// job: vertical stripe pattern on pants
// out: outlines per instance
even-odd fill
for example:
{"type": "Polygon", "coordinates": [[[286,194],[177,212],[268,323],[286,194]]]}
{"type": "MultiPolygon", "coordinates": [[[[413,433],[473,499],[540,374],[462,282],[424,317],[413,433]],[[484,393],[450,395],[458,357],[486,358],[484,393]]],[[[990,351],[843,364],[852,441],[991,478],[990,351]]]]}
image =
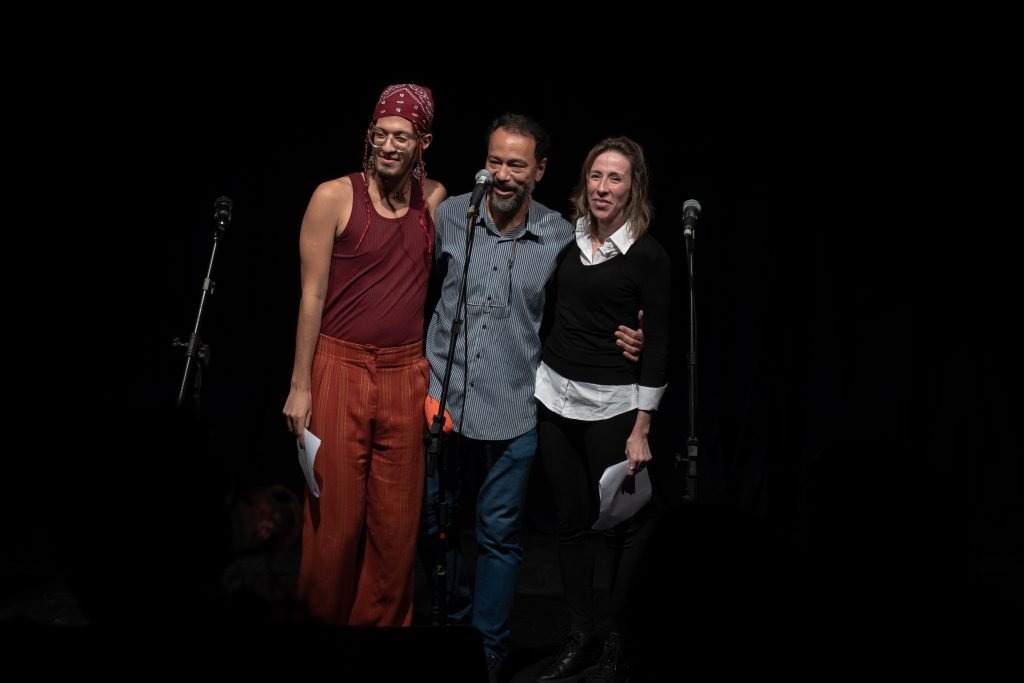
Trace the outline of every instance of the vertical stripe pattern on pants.
{"type": "Polygon", "coordinates": [[[312,618],[329,623],[359,626],[407,626],[412,623],[414,562],[424,481],[424,428],[423,401],[427,391],[428,369],[421,342],[387,349],[345,342],[321,335],[313,364],[313,401],[310,431],[323,440],[313,468],[322,494],[316,499],[306,492],[298,597],[312,618]]]}

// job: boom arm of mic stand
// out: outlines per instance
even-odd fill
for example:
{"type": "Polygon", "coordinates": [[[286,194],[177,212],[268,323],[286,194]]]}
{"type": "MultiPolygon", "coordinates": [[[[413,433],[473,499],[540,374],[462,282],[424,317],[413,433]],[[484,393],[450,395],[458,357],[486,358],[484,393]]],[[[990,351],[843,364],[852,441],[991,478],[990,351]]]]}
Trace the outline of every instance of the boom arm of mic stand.
{"type": "MultiPolygon", "coordinates": [[[[179,389],[176,406],[181,407],[193,377],[198,381],[200,371],[200,365],[205,363],[208,357],[208,346],[202,343],[199,334],[206,306],[207,299],[212,296],[216,284],[211,278],[219,242],[224,233],[223,228],[219,227],[215,231],[206,274],[203,283],[200,301],[192,332],[187,342],[175,342],[175,346],[185,348],[186,356],[186,363],[179,389]]],[[[193,395],[196,404],[199,400],[198,386],[196,386],[193,395]]]]}

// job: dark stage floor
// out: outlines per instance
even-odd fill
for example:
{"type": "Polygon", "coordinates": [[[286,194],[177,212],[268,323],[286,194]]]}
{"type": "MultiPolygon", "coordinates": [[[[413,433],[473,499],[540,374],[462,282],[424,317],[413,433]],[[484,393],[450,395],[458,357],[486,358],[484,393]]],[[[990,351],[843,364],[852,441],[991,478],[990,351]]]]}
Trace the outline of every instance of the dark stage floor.
{"type": "MultiPolygon", "coordinates": [[[[915,586],[883,543],[850,542],[852,532],[835,519],[830,529],[794,529],[785,534],[763,523],[721,510],[683,506],[665,512],[651,559],[651,573],[641,590],[636,655],[642,663],[633,680],[678,681],[700,671],[722,676],[784,672],[802,678],[873,672],[875,664],[888,658],[914,659],[924,637],[930,653],[920,663],[928,669],[943,667],[942,648],[971,623],[975,633],[1020,610],[1019,566],[1003,567],[1006,581],[990,583],[981,608],[963,610],[950,591],[929,594],[934,579],[923,575],[915,586]]],[[[216,587],[190,575],[188,567],[211,568],[180,547],[167,547],[155,556],[97,547],[95,558],[72,557],[42,528],[9,535],[3,551],[0,639],[14,655],[38,651],[50,667],[117,669],[126,662],[125,653],[142,654],[147,662],[185,675],[200,662],[226,673],[261,675],[273,669],[337,671],[339,680],[474,680],[479,663],[476,634],[465,627],[429,625],[429,595],[421,572],[417,576],[416,627],[402,632],[317,628],[300,619],[289,601],[298,566],[298,545],[236,551],[217,569],[216,587]],[[82,572],[82,565],[95,565],[95,572],[82,572]]],[[[554,537],[542,518],[532,514],[523,535],[525,553],[512,620],[511,652],[500,675],[502,681],[531,681],[558,649],[568,623],[563,604],[554,537]]],[[[600,589],[608,586],[608,564],[602,560],[596,580],[600,589]]],[[[965,641],[957,641],[950,656],[963,654],[965,641]]],[[[463,532],[466,547],[472,547],[470,533],[463,532]]]]}

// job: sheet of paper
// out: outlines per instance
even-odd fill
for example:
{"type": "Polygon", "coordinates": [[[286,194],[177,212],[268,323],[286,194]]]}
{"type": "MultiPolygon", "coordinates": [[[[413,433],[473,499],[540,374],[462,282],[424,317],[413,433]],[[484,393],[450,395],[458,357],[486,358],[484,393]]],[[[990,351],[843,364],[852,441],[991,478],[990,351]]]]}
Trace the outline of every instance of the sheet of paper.
{"type": "Polygon", "coordinates": [[[650,478],[646,466],[633,476],[634,481],[632,486],[624,486],[627,479],[628,459],[606,469],[599,482],[600,507],[599,517],[592,528],[596,530],[608,529],[630,518],[650,501],[652,494],[650,478]]]}
{"type": "Polygon", "coordinates": [[[314,497],[319,497],[320,493],[314,474],[314,465],[316,454],[322,441],[306,428],[301,440],[296,439],[299,463],[304,475],[307,484],[314,497]]]}

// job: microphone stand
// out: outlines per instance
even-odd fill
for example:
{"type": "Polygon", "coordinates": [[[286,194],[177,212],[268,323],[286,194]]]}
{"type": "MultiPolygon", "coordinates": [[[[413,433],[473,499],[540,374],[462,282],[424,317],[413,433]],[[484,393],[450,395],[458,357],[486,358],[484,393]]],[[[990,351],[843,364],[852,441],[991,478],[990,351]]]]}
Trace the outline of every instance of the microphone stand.
{"type": "Polygon", "coordinates": [[[438,550],[435,571],[434,596],[440,626],[447,624],[447,585],[448,575],[447,556],[449,513],[447,495],[448,455],[442,441],[445,409],[457,341],[464,322],[462,315],[465,305],[469,268],[474,238],[474,228],[479,207],[471,203],[467,212],[465,256],[462,279],[454,318],[451,325],[451,333],[445,368],[442,380],[437,414],[433,417],[427,438],[427,475],[437,474],[438,500],[436,506],[436,513],[438,529],[437,544],[438,550]]]}
{"type": "Polygon", "coordinates": [[[177,408],[182,407],[190,382],[192,386],[192,398],[194,409],[198,415],[200,404],[200,391],[202,383],[202,368],[209,362],[210,353],[209,346],[201,341],[199,334],[207,300],[214,293],[215,283],[211,278],[219,242],[224,236],[231,220],[231,200],[226,197],[219,197],[215,203],[215,219],[216,227],[206,273],[202,286],[202,292],[193,329],[187,342],[175,337],[172,347],[185,349],[186,362],[177,397],[177,408]]]}
{"type": "Polygon", "coordinates": [[[689,228],[684,231],[684,236],[688,277],[689,313],[689,351],[687,356],[688,376],[688,432],[686,457],[676,452],[676,467],[680,466],[685,459],[686,465],[686,491],[683,498],[690,502],[696,502],[697,496],[698,457],[699,447],[695,424],[697,401],[697,326],[694,284],[694,251],[695,229],[689,228]]]}

